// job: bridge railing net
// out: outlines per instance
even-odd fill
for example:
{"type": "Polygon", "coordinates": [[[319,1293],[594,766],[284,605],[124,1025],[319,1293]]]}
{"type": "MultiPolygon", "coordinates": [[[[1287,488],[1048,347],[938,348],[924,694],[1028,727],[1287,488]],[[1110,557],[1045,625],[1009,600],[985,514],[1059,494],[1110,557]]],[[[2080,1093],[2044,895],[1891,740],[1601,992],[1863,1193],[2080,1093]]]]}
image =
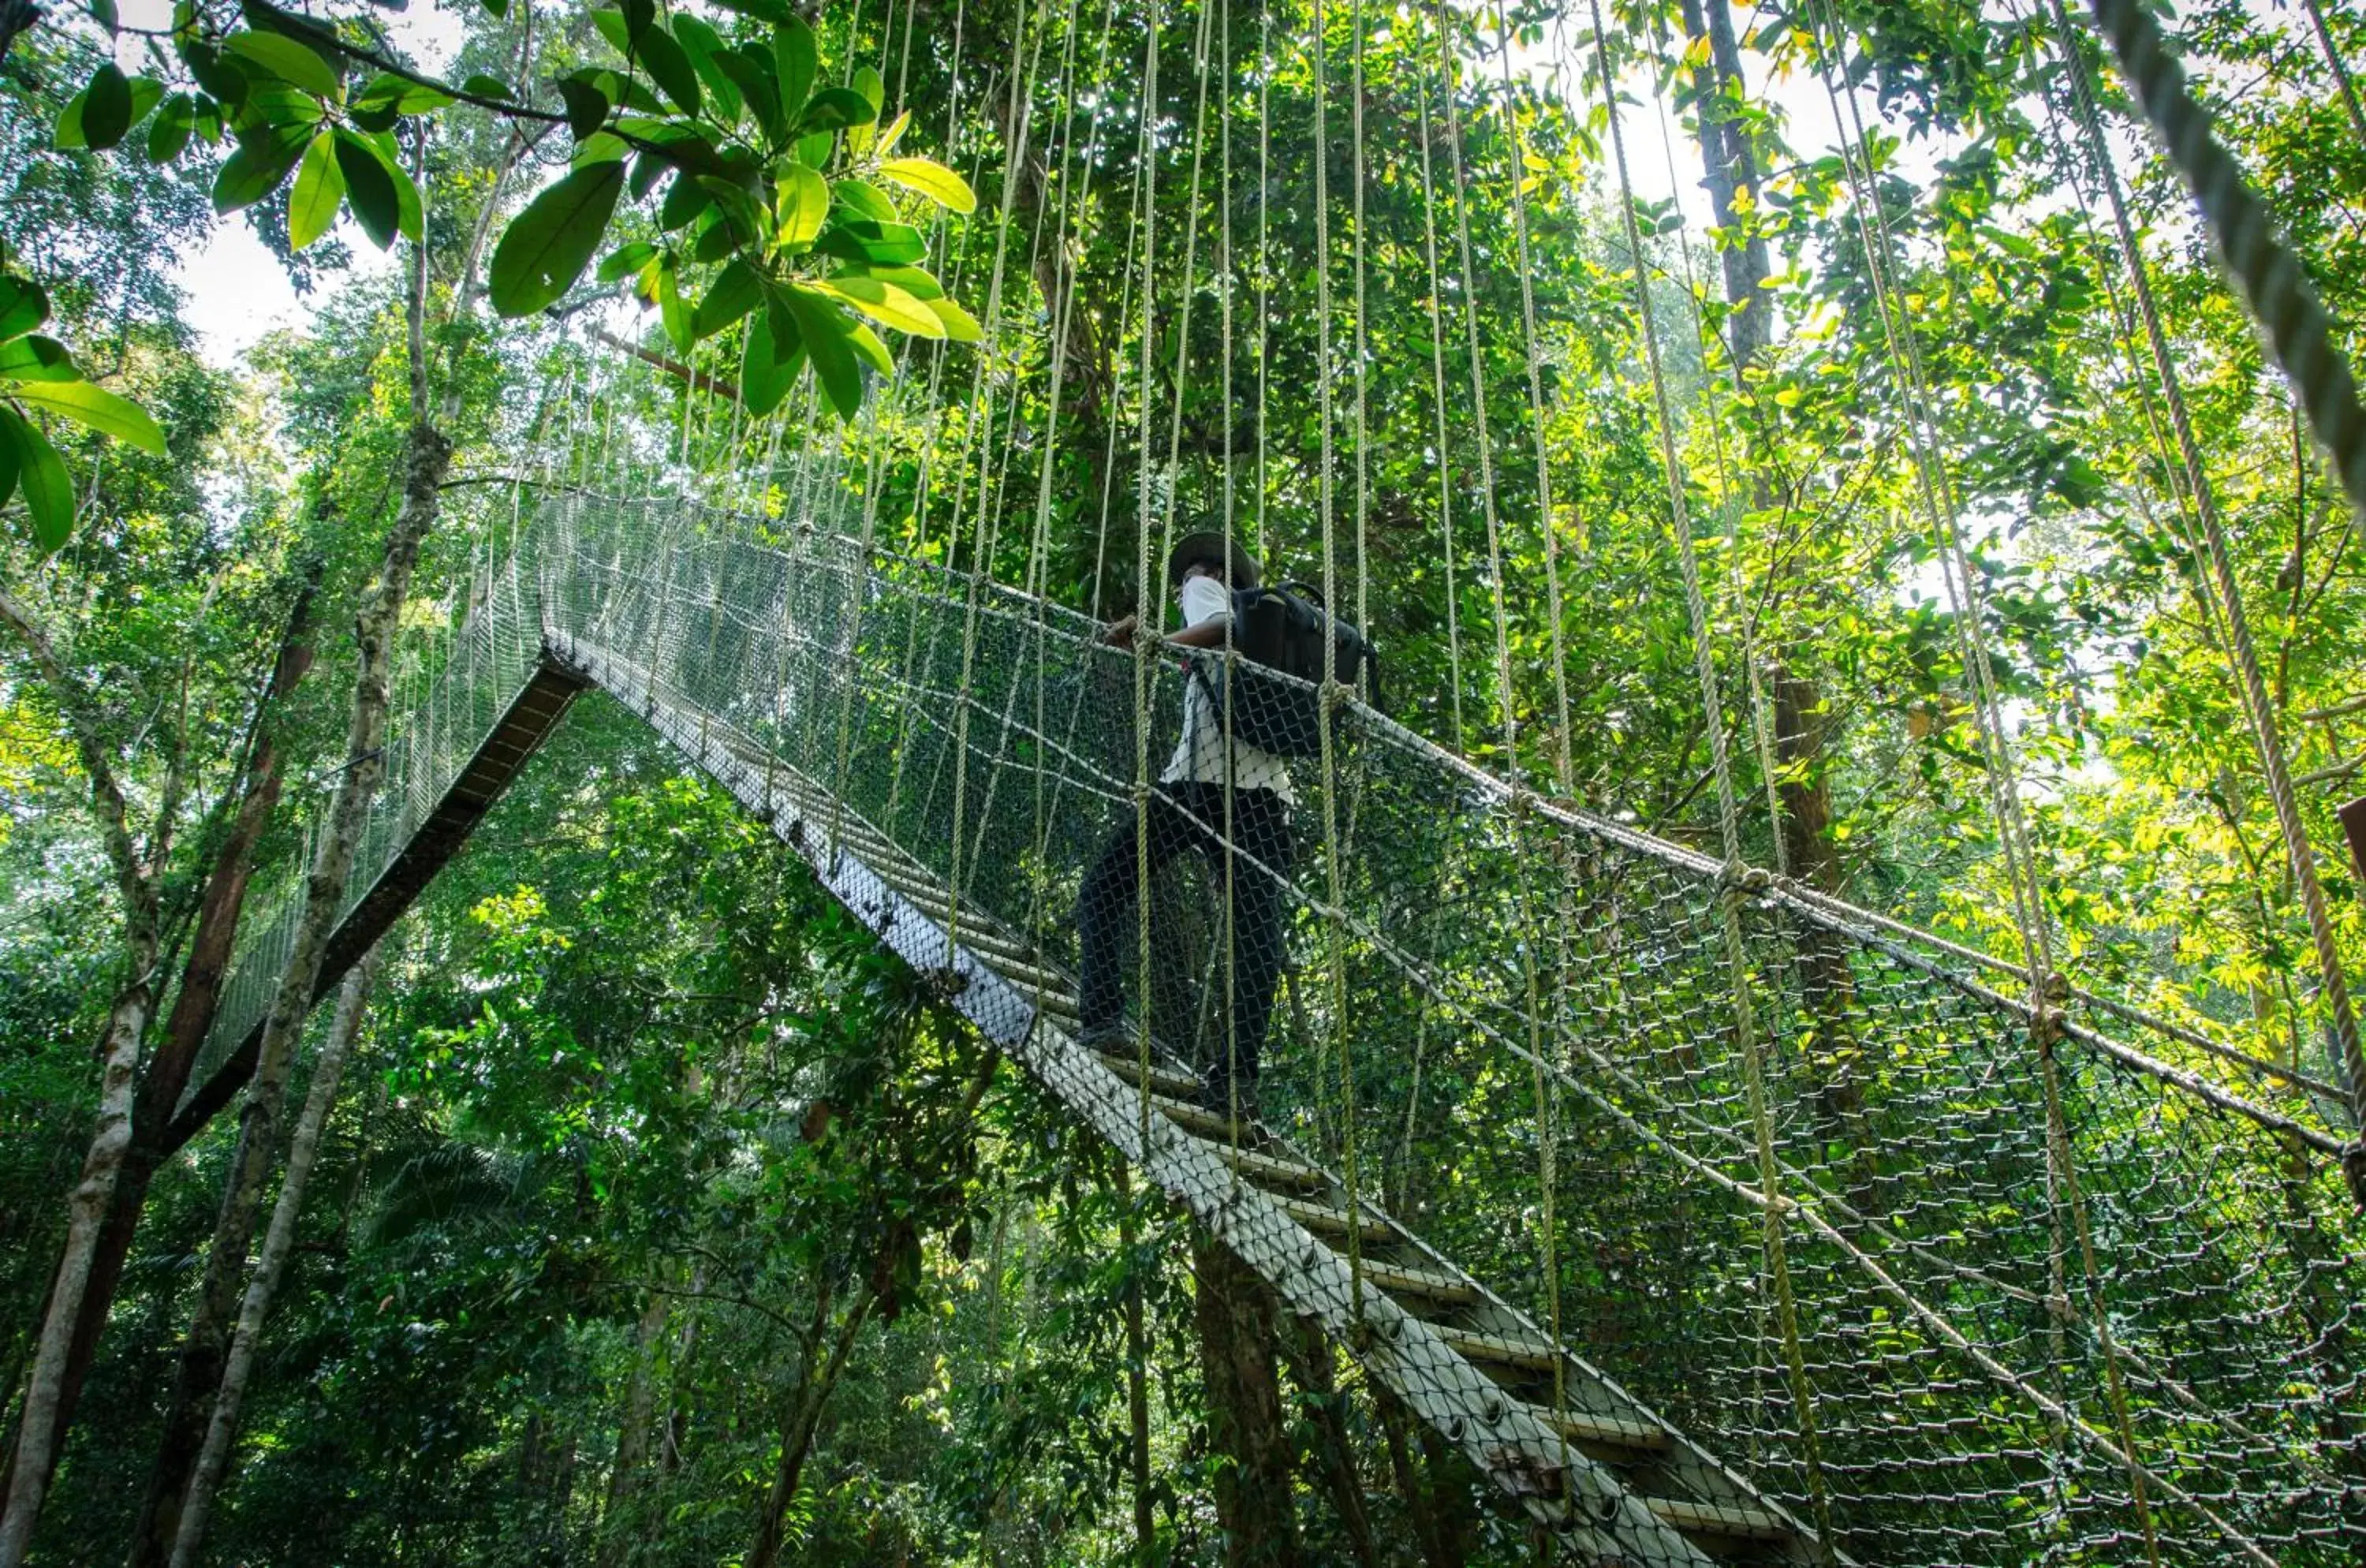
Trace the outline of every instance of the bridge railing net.
{"type": "MultiPolygon", "coordinates": [[[[383,755],[384,773],[358,840],[337,918],[343,919],[366,897],[461,776],[542,657],[543,618],[535,594],[536,574],[528,554],[485,555],[455,595],[445,632],[401,652],[383,755]]],[[[192,1083],[200,1085],[265,1019],[295,943],[304,910],[305,875],[316,858],[321,823],[315,821],[285,882],[249,903],[261,918],[248,917],[192,1083]]]]}
{"type": "MultiPolygon", "coordinates": [[[[2355,1216],[2321,1156],[2071,1038],[2055,1045],[2067,1159],[2052,1158],[2040,1044],[2023,1012],[1916,952],[1767,889],[1733,893],[1702,856],[1515,795],[1359,707],[1338,722],[1325,833],[1321,761],[1293,761],[1292,870],[1233,853],[1230,874],[1279,886],[1287,948],[1257,1090],[1262,1117],[1336,1171],[1353,1152],[1360,1192],[1806,1519],[1821,1511],[1859,1562],[2143,1562],[2148,1531],[2163,1562],[2351,1562],[2366,1518],[2366,1419],[2351,1314],[2366,1283],[2355,1216]],[[1737,897],[1777,1179],[1792,1312],[1774,1286],[1745,1053],[1719,927],[1724,898],[1737,897]]],[[[575,501],[556,518],[549,609],[566,633],[646,670],[659,698],[755,743],[782,765],[784,804],[802,776],[958,889],[966,908],[1029,939],[1048,968],[1076,975],[1079,892],[1137,809],[1134,656],[1097,643],[1089,622],[1000,586],[865,550],[833,515],[783,533],[690,506],[575,501]]],[[[1153,996],[1197,995],[1208,1006],[1160,1012],[1161,1044],[1205,1066],[1230,1056],[1222,997],[1239,1001],[1244,957],[1177,938],[1172,897],[1157,899],[1153,996]]],[[[1147,671],[1144,749],[1154,782],[1177,740],[1186,680],[1172,651],[1147,671]]],[[[1200,935],[1219,931],[1224,854],[1174,859],[1200,935]]],[[[1143,965],[1128,924],[1127,989],[1143,965]]]]}

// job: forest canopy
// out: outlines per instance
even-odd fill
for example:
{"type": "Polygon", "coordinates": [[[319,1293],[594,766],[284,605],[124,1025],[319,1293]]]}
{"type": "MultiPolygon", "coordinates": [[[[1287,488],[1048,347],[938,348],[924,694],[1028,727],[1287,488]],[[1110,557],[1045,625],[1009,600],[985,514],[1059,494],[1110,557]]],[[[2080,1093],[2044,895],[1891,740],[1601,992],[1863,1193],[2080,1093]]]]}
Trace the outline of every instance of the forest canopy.
{"type": "Polygon", "coordinates": [[[1467,1563],[1543,1560],[1576,1475],[1747,1501],[1721,1528],[1666,1506],[1652,1527],[1811,1562],[1817,1536],[1866,1562],[2354,1561],[2365,1438],[2347,1296],[2366,1274],[2366,1066],[2346,984],[2366,958],[2366,885],[2336,814],[2366,789],[2366,417],[2347,378],[2366,314],[2366,6],[2350,0],[1800,0],[1386,5],[1366,0],[643,0],[0,2],[0,1381],[7,1393],[0,1562],[1467,1563]],[[1317,660],[1278,837],[1164,863],[1122,933],[1132,1021],[1097,1035],[1080,908],[1108,843],[1147,835],[1177,733],[1230,705],[1161,609],[1208,531],[1360,633],[1378,679],[1317,660]],[[1352,1322],[1313,1314],[1121,1135],[1138,1108],[1290,1199],[1352,1322]],[[1491,1369],[1457,1396],[1537,1411],[1574,1445],[1527,1479],[1391,1370],[1366,1291],[1491,1369]],[[2158,133],[2164,98],[2116,28],[2159,28],[2244,210],[2240,247],[2158,133]],[[1037,1052],[1052,1031],[1128,1098],[1101,1122],[1037,1052]],[[1236,1055],[1248,993],[1267,1047],[1258,1133],[1243,1144],[1236,1055]],[[1237,962],[1249,877],[1278,878],[1271,973],[1237,962]],[[942,948],[896,945],[892,904],[942,948]]]}

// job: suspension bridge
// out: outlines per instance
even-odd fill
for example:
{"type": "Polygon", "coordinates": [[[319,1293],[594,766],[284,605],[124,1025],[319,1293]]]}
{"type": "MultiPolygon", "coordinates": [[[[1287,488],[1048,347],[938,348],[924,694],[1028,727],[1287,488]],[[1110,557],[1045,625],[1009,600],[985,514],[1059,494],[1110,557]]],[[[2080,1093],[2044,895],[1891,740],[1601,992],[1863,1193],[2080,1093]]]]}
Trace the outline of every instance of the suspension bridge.
{"type": "MultiPolygon", "coordinates": [[[[1338,723],[1301,774],[1297,864],[1178,862],[1139,937],[1137,1009],[1121,1050],[1081,1027],[1076,905],[1111,829],[1149,810],[1186,690],[1154,649],[1127,653],[1038,591],[1076,294],[1052,263],[1040,317],[1004,302],[1013,172],[1036,158],[1035,250],[1065,255],[1090,192],[1113,65],[1105,19],[1095,63],[1085,28],[1013,36],[1010,70],[1053,130],[1035,149],[1019,114],[1001,151],[1004,210],[982,293],[989,334],[1029,335],[1049,367],[1046,428],[1022,431],[980,353],[966,396],[935,358],[921,408],[963,408],[952,488],[976,487],[968,547],[899,552],[875,528],[876,477],[826,451],[746,472],[741,409],[682,414],[727,423],[734,470],[701,474],[608,413],[575,420],[508,549],[484,548],[458,601],[457,630],[394,724],[387,776],[318,985],[324,995],[417,897],[581,693],[596,687],[639,716],[806,860],[835,896],[1076,1119],[1133,1164],[1578,1561],[1606,1563],[2350,1563],[2366,1527],[2366,1394],[2351,1315],[2366,1295],[2366,1229],[2341,1168],[2358,1135],[2346,1089],[2220,1033],[2081,987],[2050,964],[1970,571],[1876,202],[1860,191],[1860,231],[1951,593],[2028,952],[2011,963],[1745,863],[1682,460],[1649,288],[1635,289],[1718,786],[1722,853],[1653,836],[1475,765],[1334,689],[1315,693],[1338,723]],[[1229,1046],[1223,877],[1265,879],[1281,903],[1288,949],[1254,1122],[1204,1109],[1195,1088],[1229,1046]],[[1033,510],[1027,586],[992,575],[991,529],[1033,510]]],[[[1450,321],[1439,255],[1473,279],[1456,59],[1441,40],[1438,97],[1419,106],[1443,536],[1454,570],[1446,344],[1468,330],[1477,443],[1460,457],[1493,542],[1498,496],[1476,316],[1450,321]]],[[[1151,490],[1149,454],[1174,456],[1183,416],[1153,375],[1153,117],[1144,115],[1124,317],[1140,310],[1138,581],[1174,506],[1151,490]]],[[[301,914],[295,896],[243,942],[187,1114],[236,1092],[301,914]]],[[[1334,345],[1324,292],[1319,364],[1355,363],[1352,415],[1318,373],[1322,550],[1331,587],[1334,512],[1364,514],[1364,355],[1334,345]],[[1334,429],[1353,432],[1358,493],[1334,507],[1334,429]]],[[[1210,175],[1218,273],[1236,265],[1229,151],[1210,175]]],[[[1643,255],[1607,62],[1601,68],[1630,256],[1643,255]]],[[[1202,6],[1189,202],[1200,204],[1211,33],[1202,6]]],[[[1500,421],[1545,422],[1534,310],[1519,324],[1533,403],[1500,421]]],[[[2207,506],[2189,525],[2239,609],[2207,506]]],[[[1516,134],[1509,164],[1518,264],[1528,243],[1516,134]]],[[[2119,200],[2107,150],[2080,96],[2100,188],[2119,200]]],[[[1316,145],[1325,144],[1324,50],[1313,50],[1316,145]]],[[[1190,322],[1195,229],[1172,310],[1190,322]]],[[[1536,436],[1538,516],[1553,516],[1542,434],[1536,436]]],[[[1232,287],[1224,285],[1222,377],[1232,400],[1232,287]]],[[[2291,793],[2270,730],[2265,767],[2282,807],[2291,793]]],[[[1872,181],[1861,124],[1846,173],[1872,181]]],[[[1350,133],[1359,172],[1366,151],[1359,87],[1350,133]]]]}
{"type": "MultiPolygon", "coordinates": [[[[2331,1088],[2243,1063],[2225,1043],[2074,989],[2035,1008],[1976,955],[1845,904],[1505,786],[1362,706],[1348,707],[1337,750],[1338,860],[1284,881],[1299,966],[1285,976],[1256,1124],[1210,1114],[1191,1096],[1222,1013],[1154,998],[1155,1050],[1104,1054],[1078,1043],[1072,909],[1084,871],[1134,795],[1132,657],[1099,644],[1093,623],[1036,597],[867,547],[817,481],[808,521],[786,530],[681,497],[554,496],[516,554],[479,564],[447,662],[397,728],[385,789],[320,982],[324,995],[421,890],[582,690],[596,686],[632,710],[805,858],[836,896],[1096,1135],[1107,1139],[1524,1509],[1593,1562],[2022,1562],[2076,1549],[2098,1561],[2343,1562],[2366,1511],[2352,1313],[2366,1280],[2331,1088]],[[1724,942],[1738,928],[1752,1006],[1738,1026],[1724,942]]],[[[209,1051],[220,1083],[255,1044],[300,899],[242,950],[209,1051]]],[[[1221,993],[1219,944],[1181,937],[1164,921],[1156,966],[1221,993]]],[[[1163,681],[1148,733],[1171,741],[1180,682],[1163,681]]]]}

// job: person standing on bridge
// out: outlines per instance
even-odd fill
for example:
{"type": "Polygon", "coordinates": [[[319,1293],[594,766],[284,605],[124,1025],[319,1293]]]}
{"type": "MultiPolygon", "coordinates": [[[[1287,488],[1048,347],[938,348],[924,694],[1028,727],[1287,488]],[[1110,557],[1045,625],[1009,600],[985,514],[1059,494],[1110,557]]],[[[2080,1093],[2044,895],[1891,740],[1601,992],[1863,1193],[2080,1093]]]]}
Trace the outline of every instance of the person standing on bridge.
{"type": "MultiPolygon", "coordinates": [[[[1293,791],[1284,760],[1226,732],[1225,717],[1212,696],[1213,682],[1195,678],[1186,667],[1181,737],[1147,804],[1147,860],[1152,874],[1181,850],[1201,853],[1230,887],[1232,1025],[1226,1055],[1202,1073],[1202,1102],[1211,1110],[1251,1115],[1260,1053],[1284,956],[1282,889],[1291,869],[1293,791]]],[[[1082,1039],[1093,1048],[1126,1051],[1124,975],[1137,964],[1141,816],[1130,808],[1083,882],[1078,901],[1082,1039]]],[[[1176,544],[1166,568],[1186,626],[1163,640],[1180,649],[1222,650],[1231,639],[1234,590],[1256,588],[1261,575],[1255,557],[1222,532],[1197,532],[1176,544]]],[[[1106,628],[1105,641],[1131,648],[1138,619],[1131,615],[1106,628]]]]}

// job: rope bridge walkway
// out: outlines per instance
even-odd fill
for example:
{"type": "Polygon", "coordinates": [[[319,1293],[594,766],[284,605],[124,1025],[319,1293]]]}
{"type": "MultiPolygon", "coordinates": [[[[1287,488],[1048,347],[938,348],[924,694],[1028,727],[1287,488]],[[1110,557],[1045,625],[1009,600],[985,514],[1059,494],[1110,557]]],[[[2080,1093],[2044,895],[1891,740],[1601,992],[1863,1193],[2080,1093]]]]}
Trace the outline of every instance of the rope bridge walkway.
{"type": "MultiPolygon", "coordinates": [[[[1076,901],[1112,830],[1137,813],[1138,747],[1162,756],[1182,723],[1183,682],[1161,671],[1138,711],[1132,655],[1096,643],[1094,624],[1034,596],[867,547],[844,489],[810,484],[787,527],[690,501],[554,491],[517,550],[479,563],[447,661],[397,725],[383,793],[320,985],[324,994],[406,907],[585,685],[629,706],[809,861],[831,891],[1081,1121],[1123,1154],[1585,1562],[2349,1562],[2366,1517],[2366,1407],[2351,1314],[2366,1294],[2366,1240],[2339,1174],[2338,1097],[2197,1034],[2073,990],[2034,1010],[1985,960],[1893,922],[1502,784],[1359,705],[1340,707],[1327,769],[1295,763],[1299,818],[1338,818],[1288,872],[1246,853],[1175,859],[1146,903],[1146,1003],[1121,1044],[1078,1038],[1076,901]],[[1227,1052],[1223,878],[1264,878],[1279,897],[1287,950],[1252,1122],[1201,1109],[1197,1076],[1227,1052]],[[1756,1038],[1736,1024],[1727,931],[1738,931],[1756,1038]]],[[[242,950],[197,1096],[226,1094],[255,1042],[300,899],[242,950]]]]}

